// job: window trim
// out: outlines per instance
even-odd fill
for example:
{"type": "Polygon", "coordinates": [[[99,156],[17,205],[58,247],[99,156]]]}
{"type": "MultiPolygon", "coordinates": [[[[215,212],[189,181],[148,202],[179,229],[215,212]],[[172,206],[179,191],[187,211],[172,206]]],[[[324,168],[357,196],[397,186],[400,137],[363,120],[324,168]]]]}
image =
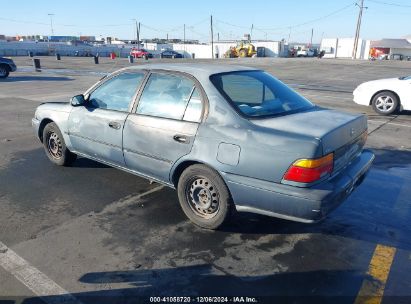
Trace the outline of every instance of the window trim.
{"type": "MultiPolygon", "coordinates": [[[[140,89],[136,97],[133,108],[131,110],[131,114],[144,116],[158,118],[191,123],[195,123],[199,124],[205,121],[208,116],[209,110],[209,101],[204,89],[201,84],[193,75],[183,72],[170,70],[158,69],[153,69],[148,72],[145,80],[144,80],[140,89]],[[186,77],[194,82],[194,87],[199,91],[201,99],[202,109],[200,119],[198,122],[195,122],[183,120],[184,116],[186,110],[185,110],[181,119],[178,119],[158,116],[139,113],[137,113],[137,110],[141,97],[152,74],[166,74],[170,75],[186,77]]],[[[190,94],[190,99],[194,90],[194,88],[190,94]]],[[[185,109],[187,109],[189,101],[188,101],[185,109]]]]}
{"type": "Polygon", "coordinates": [[[145,69],[137,70],[125,69],[116,72],[102,79],[84,93],[85,98],[86,102],[85,106],[86,108],[103,110],[104,111],[113,111],[121,113],[131,113],[132,109],[133,109],[136,98],[142,87],[145,84],[149,71],[145,69]],[[91,94],[107,82],[123,74],[142,74],[143,78],[137,89],[135,93],[130,100],[130,102],[126,111],[117,110],[113,109],[95,108],[89,106],[89,99],[91,94]]]}

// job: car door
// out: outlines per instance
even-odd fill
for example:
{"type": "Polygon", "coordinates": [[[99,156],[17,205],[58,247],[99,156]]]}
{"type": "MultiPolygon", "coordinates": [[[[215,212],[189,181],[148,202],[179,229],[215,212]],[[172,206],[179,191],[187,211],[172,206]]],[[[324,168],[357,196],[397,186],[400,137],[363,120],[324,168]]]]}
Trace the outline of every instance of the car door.
{"type": "Polygon", "coordinates": [[[198,127],[202,117],[205,96],[196,82],[192,79],[183,75],[163,72],[152,72],[139,99],[136,111],[128,116],[124,127],[123,138],[123,145],[125,161],[127,167],[155,179],[168,182],[171,168],[176,161],[183,156],[190,153],[198,127]]]}
{"type": "Polygon", "coordinates": [[[134,97],[145,76],[145,72],[124,72],[114,76],[104,82],[86,96],[86,102],[85,106],[74,107],[70,114],[68,122],[68,131],[72,147],[74,151],[80,153],[108,162],[119,165],[124,166],[124,159],[122,149],[122,133],[125,120],[130,111],[134,97]]]}

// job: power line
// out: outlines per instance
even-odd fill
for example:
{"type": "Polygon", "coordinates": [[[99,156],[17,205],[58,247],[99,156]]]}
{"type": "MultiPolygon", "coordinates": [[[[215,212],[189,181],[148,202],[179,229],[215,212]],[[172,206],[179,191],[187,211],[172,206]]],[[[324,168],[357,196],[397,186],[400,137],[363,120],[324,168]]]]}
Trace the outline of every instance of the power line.
{"type": "Polygon", "coordinates": [[[294,28],[303,26],[308,24],[313,23],[326,19],[343,11],[349,9],[347,8],[353,7],[357,4],[354,2],[339,9],[320,17],[310,20],[298,24],[281,27],[273,28],[259,28],[262,30],[271,31],[271,30],[275,31],[277,30],[294,28]]]}
{"type": "Polygon", "coordinates": [[[374,0],[369,0],[367,1],[371,2],[384,5],[399,7],[407,8],[411,8],[411,5],[402,4],[386,2],[382,1],[374,0]]]}

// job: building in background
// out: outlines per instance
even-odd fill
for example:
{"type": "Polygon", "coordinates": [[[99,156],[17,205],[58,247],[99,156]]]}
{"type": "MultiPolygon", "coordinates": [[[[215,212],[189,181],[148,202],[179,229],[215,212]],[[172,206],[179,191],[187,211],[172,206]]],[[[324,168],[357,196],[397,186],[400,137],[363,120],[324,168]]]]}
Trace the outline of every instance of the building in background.
{"type": "MultiPolygon", "coordinates": [[[[354,38],[323,38],[321,42],[320,51],[324,51],[325,53],[323,58],[353,58],[354,42],[354,38]]],[[[369,59],[370,45],[371,41],[369,40],[359,39],[358,44],[357,52],[355,58],[356,59],[369,59]]]]}
{"type": "Polygon", "coordinates": [[[411,57],[411,45],[410,41],[404,38],[405,39],[384,39],[375,41],[371,41],[371,46],[370,55],[375,58],[394,59],[398,59],[402,60],[408,58],[406,57],[411,57]]]}

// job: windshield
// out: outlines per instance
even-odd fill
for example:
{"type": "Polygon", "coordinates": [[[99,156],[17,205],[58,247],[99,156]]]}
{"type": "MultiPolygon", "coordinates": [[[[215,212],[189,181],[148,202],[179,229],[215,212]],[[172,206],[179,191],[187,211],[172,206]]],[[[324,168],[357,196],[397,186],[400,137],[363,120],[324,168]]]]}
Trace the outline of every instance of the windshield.
{"type": "Polygon", "coordinates": [[[217,74],[210,76],[210,80],[225,98],[233,105],[236,110],[245,116],[250,117],[264,117],[289,114],[314,107],[312,103],[266,72],[260,71],[237,71],[235,72],[217,74]]]}
{"type": "Polygon", "coordinates": [[[411,75],[409,76],[407,76],[399,77],[400,80],[411,80],[411,75]]]}

